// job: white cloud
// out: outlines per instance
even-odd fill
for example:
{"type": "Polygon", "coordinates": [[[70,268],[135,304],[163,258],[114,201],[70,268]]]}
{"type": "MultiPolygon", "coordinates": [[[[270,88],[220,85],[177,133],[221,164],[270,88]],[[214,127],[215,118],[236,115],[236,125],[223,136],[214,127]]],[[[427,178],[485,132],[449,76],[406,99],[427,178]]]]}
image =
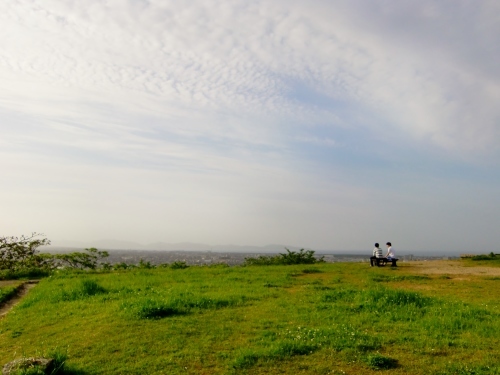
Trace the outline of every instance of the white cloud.
{"type": "MultiPolygon", "coordinates": [[[[196,0],[182,3],[170,1],[88,1],[23,0],[0,2],[0,143],[6,174],[17,182],[7,190],[17,198],[10,204],[11,214],[33,187],[34,180],[48,185],[41,193],[49,203],[53,197],[61,214],[69,201],[75,210],[84,209],[86,221],[109,200],[108,212],[117,212],[112,221],[125,216],[119,205],[132,196],[138,199],[127,206],[140,216],[156,211],[155,218],[170,222],[176,217],[161,213],[166,209],[183,217],[176,241],[188,240],[190,215],[188,207],[203,207],[203,220],[213,211],[220,217],[206,231],[208,236],[232,217],[254,216],[254,221],[244,221],[234,232],[242,235],[244,227],[272,226],[273,222],[282,221],[272,230],[285,238],[291,227],[324,228],[326,219],[338,208],[348,220],[366,216],[357,209],[366,202],[367,191],[351,196],[367,167],[374,155],[351,157],[357,149],[366,150],[369,143],[401,143],[401,149],[442,150],[451,160],[471,160],[499,154],[498,102],[500,98],[497,38],[500,32],[499,6],[493,1],[430,1],[314,1],[306,3],[294,0],[267,2],[196,0]],[[320,160],[294,147],[313,145],[332,153],[320,160]],[[318,185],[334,187],[338,194],[309,187],[311,179],[318,185]],[[312,216],[319,211],[314,225],[290,215],[312,216]],[[21,160],[24,173],[20,178],[12,161],[12,157],[21,160]],[[167,192],[178,198],[172,207],[167,192]],[[147,197],[158,197],[158,209],[147,197]],[[53,181],[46,181],[42,171],[48,171],[53,181]],[[281,201],[282,194],[293,198],[281,201]],[[109,187],[101,190],[103,180],[109,187]]],[[[327,243],[327,234],[317,243],[327,243]]]]}

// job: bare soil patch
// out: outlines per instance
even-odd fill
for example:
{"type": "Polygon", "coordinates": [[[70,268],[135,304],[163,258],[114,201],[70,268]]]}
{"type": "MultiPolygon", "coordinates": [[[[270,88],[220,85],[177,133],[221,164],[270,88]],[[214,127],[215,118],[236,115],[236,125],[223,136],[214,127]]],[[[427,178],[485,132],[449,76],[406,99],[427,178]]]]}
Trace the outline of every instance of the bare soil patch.
{"type": "MultiPolygon", "coordinates": [[[[39,282],[37,281],[29,281],[22,284],[18,287],[15,295],[10,299],[4,303],[0,305],[0,319],[4,317],[13,307],[19,303],[22,299],[29,291],[31,289],[39,282]]],[[[6,284],[1,284],[4,286],[6,284]]]]}
{"type": "Polygon", "coordinates": [[[460,261],[454,260],[435,260],[431,261],[408,262],[408,268],[410,268],[414,271],[420,273],[431,274],[454,275],[465,275],[488,276],[500,276],[500,267],[473,266],[465,265],[460,261]]]}

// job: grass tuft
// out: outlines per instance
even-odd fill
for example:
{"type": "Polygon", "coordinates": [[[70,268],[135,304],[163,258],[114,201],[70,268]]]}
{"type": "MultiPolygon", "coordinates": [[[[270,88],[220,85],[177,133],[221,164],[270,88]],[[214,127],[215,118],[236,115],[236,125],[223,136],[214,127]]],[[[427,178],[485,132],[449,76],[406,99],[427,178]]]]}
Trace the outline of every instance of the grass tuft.
{"type": "Polygon", "coordinates": [[[322,273],[325,272],[317,268],[307,268],[302,270],[302,273],[307,274],[322,273]]]}
{"type": "Polygon", "coordinates": [[[370,355],[366,358],[366,362],[369,367],[376,370],[382,370],[396,368],[398,365],[398,361],[392,358],[388,357],[378,354],[372,354],[374,355],[370,355]]]}
{"type": "Polygon", "coordinates": [[[70,291],[63,290],[59,297],[60,300],[65,301],[73,301],[90,297],[101,294],[105,294],[109,292],[94,280],[86,279],[82,279],[79,284],[76,288],[69,290],[70,291]]]}

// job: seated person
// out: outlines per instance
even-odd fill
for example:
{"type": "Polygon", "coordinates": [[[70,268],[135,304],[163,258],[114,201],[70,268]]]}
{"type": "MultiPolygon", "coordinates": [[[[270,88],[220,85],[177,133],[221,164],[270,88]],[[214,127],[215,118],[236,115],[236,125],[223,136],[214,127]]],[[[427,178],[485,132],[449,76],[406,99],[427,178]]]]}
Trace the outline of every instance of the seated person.
{"type": "Polygon", "coordinates": [[[375,243],[375,247],[373,251],[373,255],[374,256],[370,257],[370,264],[373,268],[375,261],[375,259],[378,258],[383,258],[383,255],[382,250],[379,246],[379,243],[375,243]]]}
{"type": "Polygon", "coordinates": [[[386,244],[387,248],[387,252],[386,257],[388,260],[391,260],[395,258],[395,252],[392,246],[391,242],[387,242],[386,244]]]}

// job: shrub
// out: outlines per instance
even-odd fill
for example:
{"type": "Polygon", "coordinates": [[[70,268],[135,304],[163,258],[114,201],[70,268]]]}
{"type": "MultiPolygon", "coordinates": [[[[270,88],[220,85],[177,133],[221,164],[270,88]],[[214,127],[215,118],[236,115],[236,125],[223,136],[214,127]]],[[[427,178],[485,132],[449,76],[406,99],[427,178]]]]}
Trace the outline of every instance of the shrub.
{"type": "Polygon", "coordinates": [[[285,247],[286,253],[273,256],[260,256],[257,258],[245,258],[245,263],[243,264],[248,266],[253,265],[284,265],[307,264],[311,264],[320,263],[324,262],[324,257],[317,259],[314,256],[315,251],[311,250],[306,250],[302,249],[298,252],[291,251],[285,247]]]}
{"type": "Polygon", "coordinates": [[[487,256],[486,254],[476,255],[478,256],[473,256],[471,259],[474,261],[489,260],[487,261],[494,260],[500,260],[500,256],[497,256],[495,253],[491,252],[487,256]]]}
{"type": "Polygon", "coordinates": [[[116,263],[112,266],[114,270],[125,270],[131,267],[126,263],[124,262],[118,262],[120,263],[116,263]]]}
{"type": "Polygon", "coordinates": [[[139,264],[138,263],[138,268],[145,269],[154,269],[155,267],[156,266],[150,263],[152,262],[148,261],[144,261],[141,257],[139,264]]]}
{"type": "Polygon", "coordinates": [[[171,269],[185,269],[189,267],[185,261],[174,261],[170,266],[171,269]]]}
{"type": "Polygon", "coordinates": [[[319,269],[315,268],[305,268],[307,269],[303,269],[302,272],[306,274],[320,273],[324,272],[319,269]]]}
{"type": "Polygon", "coordinates": [[[391,369],[397,367],[397,360],[387,357],[383,356],[379,354],[373,354],[375,355],[371,355],[366,358],[366,364],[373,369],[379,370],[386,369],[391,369]]]}
{"type": "Polygon", "coordinates": [[[94,296],[100,294],[104,294],[108,292],[105,288],[101,286],[94,280],[85,279],[80,282],[78,287],[69,291],[63,291],[61,297],[62,301],[71,301],[89,297],[94,296]]]}
{"type": "Polygon", "coordinates": [[[0,280],[5,280],[26,279],[39,278],[46,277],[50,275],[52,271],[46,268],[24,268],[26,269],[10,270],[6,270],[0,271],[0,280]]]}
{"type": "Polygon", "coordinates": [[[139,301],[134,304],[130,306],[132,313],[134,316],[140,319],[158,319],[176,315],[182,315],[187,312],[177,307],[162,301],[148,299],[148,300],[139,301]]]}

